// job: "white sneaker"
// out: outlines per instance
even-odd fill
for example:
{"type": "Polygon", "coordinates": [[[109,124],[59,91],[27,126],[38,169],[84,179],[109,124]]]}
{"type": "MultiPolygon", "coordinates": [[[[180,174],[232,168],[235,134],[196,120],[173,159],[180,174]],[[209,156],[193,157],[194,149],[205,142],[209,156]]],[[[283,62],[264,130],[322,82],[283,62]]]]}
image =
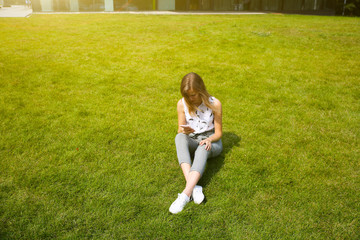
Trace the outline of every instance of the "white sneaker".
{"type": "Polygon", "coordinates": [[[202,187],[198,185],[196,185],[193,190],[192,195],[193,201],[194,199],[194,203],[199,204],[203,201],[205,197],[202,191],[202,187]]]}
{"type": "Polygon", "coordinates": [[[174,214],[176,214],[182,211],[184,207],[190,200],[190,198],[184,193],[180,193],[182,194],[178,194],[178,198],[173,202],[169,209],[170,212],[174,214]]]}

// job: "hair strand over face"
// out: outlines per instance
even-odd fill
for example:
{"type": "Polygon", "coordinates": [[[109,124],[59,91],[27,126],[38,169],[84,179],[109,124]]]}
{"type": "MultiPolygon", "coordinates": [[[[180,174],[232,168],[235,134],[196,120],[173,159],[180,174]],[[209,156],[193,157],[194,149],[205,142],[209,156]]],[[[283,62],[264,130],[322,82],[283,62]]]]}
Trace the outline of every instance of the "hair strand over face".
{"type": "Polygon", "coordinates": [[[193,72],[191,72],[184,76],[182,80],[180,89],[181,93],[185,100],[185,102],[189,110],[190,115],[195,115],[196,110],[198,110],[198,106],[194,105],[190,100],[188,95],[188,91],[193,91],[199,94],[203,103],[209,108],[213,110],[213,106],[210,102],[209,99],[211,96],[207,91],[204,83],[201,77],[197,74],[193,72]]]}

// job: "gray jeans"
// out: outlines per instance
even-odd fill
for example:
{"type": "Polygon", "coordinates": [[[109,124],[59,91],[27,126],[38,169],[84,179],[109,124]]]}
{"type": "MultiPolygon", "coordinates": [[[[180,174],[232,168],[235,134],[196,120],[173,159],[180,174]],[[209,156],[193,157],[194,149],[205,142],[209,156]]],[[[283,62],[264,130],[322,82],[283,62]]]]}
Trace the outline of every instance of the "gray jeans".
{"type": "Polygon", "coordinates": [[[200,141],[209,137],[215,133],[212,132],[207,132],[207,133],[196,135],[192,134],[188,135],[182,133],[178,133],[175,138],[175,142],[176,146],[178,160],[180,165],[183,163],[188,163],[191,167],[190,171],[195,171],[199,172],[202,176],[206,166],[207,159],[218,156],[222,151],[223,148],[221,138],[219,141],[211,143],[211,148],[208,152],[205,148],[205,144],[201,146],[199,145],[200,141]],[[190,159],[193,155],[193,161],[190,159]]]}

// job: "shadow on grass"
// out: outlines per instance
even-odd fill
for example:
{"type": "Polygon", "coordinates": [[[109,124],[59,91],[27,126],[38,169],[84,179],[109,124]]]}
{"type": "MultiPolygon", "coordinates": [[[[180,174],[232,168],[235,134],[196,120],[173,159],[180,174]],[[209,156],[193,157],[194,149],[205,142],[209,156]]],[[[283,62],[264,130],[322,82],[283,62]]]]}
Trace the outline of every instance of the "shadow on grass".
{"type": "Polygon", "coordinates": [[[199,185],[206,187],[212,179],[222,167],[224,163],[227,153],[235,146],[239,146],[241,139],[241,137],[240,137],[234,133],[230,132],[224,132],[222,137],[223,147],[223,151],[219,157],[213,158],[207,160],[207,166],[205,171],[202,177],[199,182],[199,185]]]}

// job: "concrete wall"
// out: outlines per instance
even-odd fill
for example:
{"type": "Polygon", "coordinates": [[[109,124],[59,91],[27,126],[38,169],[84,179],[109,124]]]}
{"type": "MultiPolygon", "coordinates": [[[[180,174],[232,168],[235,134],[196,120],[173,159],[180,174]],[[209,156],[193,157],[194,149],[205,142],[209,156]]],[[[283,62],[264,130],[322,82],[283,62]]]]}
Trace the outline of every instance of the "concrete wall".
{"type": "Polygon", "coordinates": [[[104,0],[105,2],[105,11],[114,11],[114,5],[113,0],[104,0]]]}
{"type": "Polygon", "coordinates": [[[70,11],[74,12],[78,12],[79,10],[79,4],[78,0],[70,0],[70,11]]]}
{"type": "Polygon", "coordinates": [[[158,10],[175,10],[175,0],[158,0],[158,10]]]}
{"type": "Polygon", "coordinates": [[[53,11],[53,1],[51,0],[40,0],[41,8],[42,11],[53,11]]]}

